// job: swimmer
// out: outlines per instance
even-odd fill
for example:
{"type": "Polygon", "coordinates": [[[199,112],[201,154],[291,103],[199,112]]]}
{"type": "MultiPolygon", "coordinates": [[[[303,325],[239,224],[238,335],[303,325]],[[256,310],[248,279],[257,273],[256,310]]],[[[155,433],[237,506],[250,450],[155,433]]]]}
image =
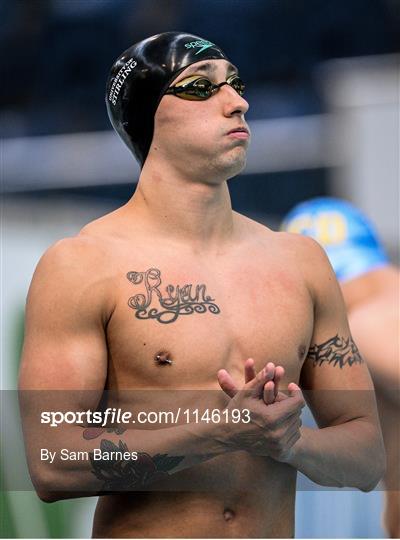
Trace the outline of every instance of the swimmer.
{"type": "Polygon", "coordinates": [[[140,163],[141,171],[136,191],[126,205],[88,224],[74,237],[60,240],[43,255],[34,274],[27,301],[26,330],[20,377],[20,390],[71,390],[63,393],[71,410],[95,410],[105,390],[119,397],[107,407],[130,406],[129,393],[140,396],[140,409],[180,407],[191,414],[189,421],[153,429],[95,429],[69,425],[54,429],[35,425],[34,406],[22,406],[27,451],[32,480],[40,497],[46,501],[100,494],[93,525],[94,537],[293,537],[297,469],[322,485],[372,490],[384,472],[384,452],[373,393],[360,400],[348,391],[346,401],[330,401],[324,395],[330,391],[372,389],[369,373],[351,337],[339,288],[322,249],[312,240],[274,231],[233,211],[226,181],[243,171],[251,133],[244,117],[249,106],[244,97],[245,86],[236,67],[215,43],[191,34],[168,32],[151,37],[130,47],[114,63],[107,85],[106,102],[112,125],[140,163]],[[52,465],[36,460],[43,440],[55,450],[62,445],[91,454],[97,447],[139,453],[137,462],[81,462],[55,459],[52,465]],[[302,429],[300,417],[304,402],[302,389],[312,390],[310,403],[322,429],[302,429]],[[194,414],[211,401],[228,422],[197,421],[194,414]],[[239,414],[243,421],[230,421],[239,414]]]}
{"type": "Polygon", "coordinates": [[[369,368],[374,382],[387,457],[387,469],[384,477],[385,495],[385,506],[383,521],[387,534],[392,538],[400,538],[400,454],[399,450],[400,438],[400,423],[399,322],[399,270],[389,260],[373,226],[361,212],[348,202],[338,199],[326,197],[304,202],[296,206],[284,220],[283,230],[300,233],[314,238],[324,247],[340,283],[347,309],[351,331],[369,368]]]}

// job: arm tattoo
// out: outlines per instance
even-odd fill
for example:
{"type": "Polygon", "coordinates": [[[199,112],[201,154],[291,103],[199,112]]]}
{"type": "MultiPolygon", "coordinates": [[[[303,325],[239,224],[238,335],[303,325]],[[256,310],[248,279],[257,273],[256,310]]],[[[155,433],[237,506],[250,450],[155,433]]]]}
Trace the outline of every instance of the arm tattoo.
{"type": "Polygon", "coordinates": [[[220,314],[220,308],[214,303],[214,299],[206,293],[206,284],[200,284],[195,286],[191,284],[186,284],[183,286],[176,285],[176,287],[170,284],[165,287],[166,294],[163,296],[160,290],[161,280],[161,273],[159,269],[155,268],[151,268],[144,272],[138,272],[132,271],[127,273],[127,279],[135,286],[143,284],[145,288],[145,294],[137,294],[129,298],[128,305],[136,311],[135,316],[139,319],[154,319],[161,323],[166,324],[172,323],[177,319],[179,315],[190,315],[194,313],[204,313],[208,311],[213,314],[220,314]],[[155,302],[157,307],[149,308],[153,301],[155,302]]]}
{"type": "Polygon", "coordinates": [[[348,339],[346,339],[337,335],[320,344],[315,344],[310,347],[307,358],[313,361],[313,367],[320,366],[326,363],[342,368],[346,365],[351,366],[354,364],[362,364],[363,360],[356,345],[350,335],[348,339]]]}
{"type": "Polygon", "coordinates": [[[83,434],[83,438],[86,440],[91,440],[100,436],[101,435],[106,431],[108,433],[113,433],[113,432],[118,435],[119,435],[123,434],[126,430],[126,428],[122,428],[119,426],[115,427],[103,428],[93,427],[89,427],[84,429],[83,434]]]}
{"type": "Polygon", "coordinates": [[[104,439],[100,442],[101,459],[95,459],[94,451],[89,454],[92,467],[91,471],[99,480],[103,482],[102,491],[114,491],[131,490],[146,487],[156,481],[164,479],[170,475],[167,473],[177,466],[184,458],[184,456],[173,456],[171,457],[166,454],[157,454],[153,457],[146,453],[142,452],[137,452],[137,460],[131,459],[125,459],[124,454],[129,452],[127,445],[121,439],[117,445],[108,440],[104,439]]]}

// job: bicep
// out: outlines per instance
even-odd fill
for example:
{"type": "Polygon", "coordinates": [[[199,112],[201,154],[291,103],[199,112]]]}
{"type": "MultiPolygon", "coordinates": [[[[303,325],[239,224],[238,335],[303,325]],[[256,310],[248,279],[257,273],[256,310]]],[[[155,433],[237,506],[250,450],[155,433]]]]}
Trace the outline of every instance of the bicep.
{"type": "Polygon", "coordinates": [[[314,327],[310,347],[302,369],[300,382],[307,401],[319,426],[324,427],[341,423],[357,418],[375,416],[376,408],[372,382],[366,365],[350,333],[344,301],[333,271],[322,249],[318,248],[312,259],[312,271],[314,275],[311,281],[314,301],[314,327]]]}

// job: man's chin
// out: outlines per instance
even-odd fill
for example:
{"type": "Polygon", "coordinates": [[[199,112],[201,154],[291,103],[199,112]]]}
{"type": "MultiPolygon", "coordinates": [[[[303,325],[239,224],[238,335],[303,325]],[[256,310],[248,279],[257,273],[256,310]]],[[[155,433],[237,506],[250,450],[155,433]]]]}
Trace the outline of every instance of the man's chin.
{"type": "Polygon", "coordinates": [[[225,164],[227,177],[228,179],[238,175],[243,171],[246,166],[247,159],[247,155],[244,148],[242,152],[238,153],[234,156],[229,156],[230,158],[225,164]]]}
{"type": "Polygon", "coordinates": [[[245,169],[247,157],[246,149],[242,147],[237,147],[227,152],[220,152],[214,159],[210,159],[207,165],[202,170],[202,174],[207,176],[211,181],[211,183],[220,183],[221,181],[225,181],[234,177],[241,173],[245,169]]]}

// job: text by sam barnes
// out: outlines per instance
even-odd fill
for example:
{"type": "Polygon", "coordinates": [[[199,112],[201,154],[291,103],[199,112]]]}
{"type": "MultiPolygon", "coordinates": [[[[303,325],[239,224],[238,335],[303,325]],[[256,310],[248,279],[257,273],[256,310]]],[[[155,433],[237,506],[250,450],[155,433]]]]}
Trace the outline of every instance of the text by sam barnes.
{"type": "Polygon", "coordinates": [[[59,453],[59,457],[61,461],[90,461],[88,460],[97,461],[101,460],[108,461],[120,460],[129,461],[127,460],[136,461],[138,458],[138,452],[120,451],[105,451],[99,448],[95,448],[92,452],[82,451],[73,451],[66,448],[61,449],[59,452],[55,451],[51,451],[43,447],[40,451],[40,457],[41,461],[45,461],[51,463],[53,463],[59,453]]]}

